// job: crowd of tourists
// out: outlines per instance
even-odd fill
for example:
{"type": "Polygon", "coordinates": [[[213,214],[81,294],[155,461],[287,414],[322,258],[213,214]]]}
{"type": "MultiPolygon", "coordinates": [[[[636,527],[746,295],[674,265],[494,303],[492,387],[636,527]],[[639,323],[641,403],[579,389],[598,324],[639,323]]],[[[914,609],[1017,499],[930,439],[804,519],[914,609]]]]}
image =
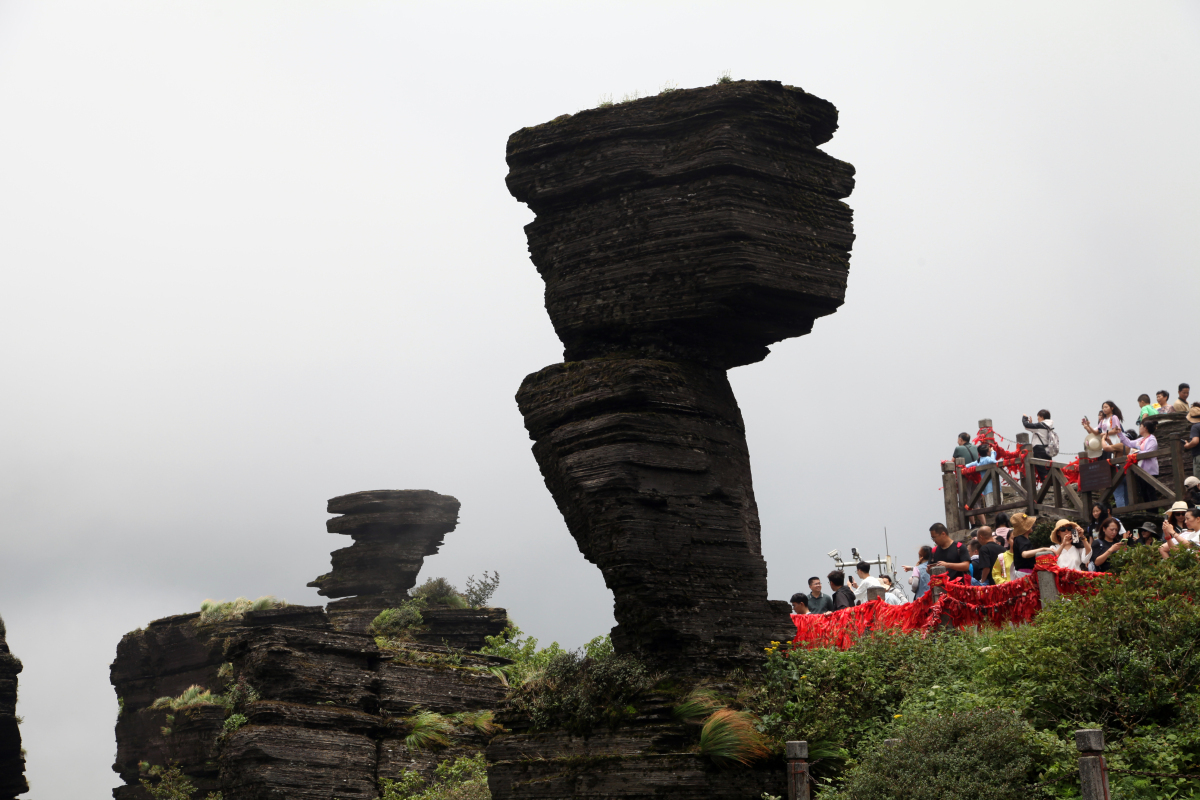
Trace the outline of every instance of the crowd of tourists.
{"type": "MultiPolygon", "coordinates": [[[[984,525],[982,517],[973,517],[969,539],[956,543],[943,523],[936,523],[930,527],[931,544],[920,547],[916,564],[902,566],[915,599],[928,592],[932,567],[945,568],[947,579],[978,586],[997,585],[1032,574],[1037,557],[1052,554],[1060,567],[1091,572],[1114,572],[1112,557],[1123,549],[1154,546],[1165,559],[1173,548],[1191,548],[1200,556],[1200,402],[1188,404],[1190,386],[1183,382],[1173,403],[1168,392],[1159,390],[1153,403],[1147,393],[1139,396],[1138,431],[1125,431],[1122,411],[1111,400],[1103,403],[1095,423],[1084,417],[1081,427],[1098,439],[1097,448],[1103,458],[1158,450],[1156,415],[1185,412],[1190,427],[1182,445],[1185,461],[1191,460],[1193,474],[1185,479],[1185,497],[1168,508],[1160,525],[1150,521],[1130,532],[1105,504],[1093,503],[1086,525],[1060,518],[1050,534],[1050,546],[1034,547],[1030,538],[1038,518],[1025,513],[996,513],[993,525],[984,525]]],[[[796,614],[829,613],[867,602],[869,589],[882,589],[882,598],[889,604],[907,603],[907,597],[888,575],[871,576],[869,564],[859,562],[852,578],[839,568],[826,576],[831,594],[825,594],[820,577],[809,578],[807,592],[793,595],[790,602],[796,614]]],[[[1058,453],[1059,441],[1050,412],[1043,409],[1033,418],[1025,416],[1022,423],[1030,435],[1033,458],[1052,460],[1058,453]]],[[[961,433],[953,457],[963,459],[968,467],[998,463],[987,442],[973,443],[969,434],[961,433]]],[[[1157,458],[1149,458],[1138,464],[1148,475],[1159,475],[1157,458]]],[[[1118,507],[1125,505],[1123,484],[1112,493],[1118,507]]],[[[1046,467],[1035,467],[1039,482],[1045,478],[1046,467]]],[[[983,496],[992,493],[990,479],[983,496]]]]}

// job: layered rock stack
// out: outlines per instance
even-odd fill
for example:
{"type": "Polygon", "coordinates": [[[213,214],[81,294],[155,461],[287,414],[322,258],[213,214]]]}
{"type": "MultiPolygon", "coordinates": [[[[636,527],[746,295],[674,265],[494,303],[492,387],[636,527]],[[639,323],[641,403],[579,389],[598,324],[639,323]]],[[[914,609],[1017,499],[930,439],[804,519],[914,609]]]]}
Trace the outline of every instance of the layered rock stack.
{"type": "Polygon", "coordinates": [[[29,789],[24,773],[25,764],[16,712],[18,693],[18,675],[23,668],[19,659],[12,655],[6,641],[6,630],[2,619],[0,619],[0,800],[12,800],[29,789]]]}
{"type": "MultiPolygon", "coordinates": [[[[374,490],[336,497],[328,501],[327,512],[340,515],[325,522],[328,532],[351,536],[354,544],[331,553],[333,570],[309,583],[322,597],[341,598],[328,604],[327,610],[332,623],[342,631],[365,632],[376,615],[385,608],[394,608],[409,598],[409,592],[415,585],[425,557],[437,554],[446,534],[456,529],[460,502],[453,497],[426,490],[374,490]]],[[[507,620],[503,611],[491,609],[474,610],[433,608],[424,612],[435,634],[454,646],[482,646],[482,636],[499,634],[507,620]]]]}
{"type": "Polygon", "coordinates": [[[744,425],[725,370],[764,359],[771,343],[810,332],[816,318],[834,312],[843,302],[853,237],[850,207],[841,201],[853,190],[853,167],[818,150],[837,128],[837,110],[825,100],[773,81],[723,83],[583,112],[515,133],[508,142],[508,188],[538,215],[526,228],[531,258],[546,282],[546,306],[568,360],[526,377],[517,397],[541,472],[583,555],[599,566],[615,598],[614,647],[673,671],[718,673],[756,660],[765,642],[789,634],[786,610],[769,602],[744,425]]]}

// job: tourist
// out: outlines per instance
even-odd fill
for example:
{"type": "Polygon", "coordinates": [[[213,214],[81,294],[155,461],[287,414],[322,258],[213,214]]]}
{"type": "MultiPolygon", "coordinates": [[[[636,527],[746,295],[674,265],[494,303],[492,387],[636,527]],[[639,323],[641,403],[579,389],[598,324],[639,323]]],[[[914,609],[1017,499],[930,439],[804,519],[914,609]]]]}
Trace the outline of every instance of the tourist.
{"type": "Polygon", "coordinates": [[[859,580],[856,583],[852,578],[850,584],[853,589],[856,604],[864,603],[868,601],[868,589],[873,588],[880,588],[882,585],[879,579],[870,575],[870,565],[865,562],[860,561],[856,566],[856,572],[859,580]]]}
{"type": "Polygon", "coordinates": [[[994,583],[992,576],[994,567],[998,559],[1003,555],[1005,548],[995,540],[991,527],[986,526],[978,530],[979,554],[979,568],[976,575],[984,585],[990,585],[994,583]]]}
{"type": "Polygon", "coordinates": [[[1192,406],[1187,412],[1186,422],[1190,423],[1190,428],[1183,446],[1185,461],[1190,458],[1192,462],[1193,477],[1200,476],[1200,402],[1192,406]]]}
{"type": "Polygon", "coordinates": [[[1004,549],[1008,549],[1008,539],[1011,530],[1009,516],[1006,512],[1001,512],[996,515],[995,519],[994,540],[1004,549]]]}
{"type": "Polygon", "coordinates": [[[1090,561],[1091,546],[1081,527],[1077,524],[1067,519],[1060,519],[1056,524],[1050,538],[1056,547],[1051,550],[1056,557],[1058,567],[1076,570],[1083,570],[1090,561]]]}
{"type": "Polygon", "coordinates": [[[1157,526],[1152,522],[1147,521],[1139,528],[1129,542],[1130,546],[1139,545],[1153,545],[1158,544],[1159,538],[1157,526]]]}
{"type": "Polygon", "coordinates": [[[828,595],[823,595],[820,577],[813,576],[808,581],[808,585],[810,592],[807,602],[809,612],[815,614],[821,614],[833,611],[833,599],[828,595]]]}
{"type": "Polygon", "coordinates": [[[791,598],[791,604],[793,609],[793,613],[799,615],[805,615],[809,613],[808,599],[806,595],[802,593],[795,593],[791,598]]]}
{"type": "Polygon", "coordinates": [[[1033,548],[1029,538],[1037,519],[1022,511],[1012,516],[1013,529],[1010,548],[1013,555],[1013,570],[1017,575],[1028,574],[1032,573],[1037,555],[1051,552],[1050,548],[1033,548]]]}
{"type": "Polygon", "coordinates": [[[977,447],[971,443],[971,436],[964,432],[959,434],[957,442],[952,459],[955,460],[962,458],[966,464],[977,460],[979,456],[977,447]]]}
{"type": "Polygon", "coordinates": [[[1189,409],[1188,398],[1190,394],[1190,386],[1186,383],[1181,383],[1178,387],[1178,398],[1172,405],[1170,409],[1172,413],[1186,413],[1189,409]]]}
{"type": "Polygon", "coordinates": [[[999,585],[1008,582],[1014,578],[1013,560],[1013,554],[1010,546],[1006,545],[1002,553],[998,556],[992,569],[991,578],[992,585],[999,585]]]}
{"type": "MultiPolygon", "coordinates": [[[[1033,458],[1050,460],[1052,456],[1049,451],[1053,441],[1054,426],[1048,410],[1042,409],[1037,414],[1037,421],[1033,422],[1027,414],[1022,417],[1023,427],[1029,431],[1033,443],[1032,454],[1033,458]]],[[[1035,470],[1038,482],[1043,482],[1050,468],[1045,466],[1035,465],[1035,470]]]]}
{"type": "Polygon", "coordinates": [[[930,529],[930,536],[936,546],[931,555],[931,566],[947,568],[947,580],[964,582],[969,585],[970,579],[969,573],[970,559],[968,550],[962,543],[953,541],[944,523],[934,523],[930,529]]]}
{"type": "Polygon", "coordinates": [[[880,575],[879,580],[885,590],[884,599],[885,603],[889,605],[901,605],[907,602],[899,587],[893,584],[890,576],[884,575],[880,575]]]}
{"type": "MultiPolygon", "coordinates": [[[[1157,451],[1158,443],[1155,434],[1158,422],[1151,418],[1147,418],[1139,422],[1139,438],[1131,439],[1124,431],[1117,429],[1118,440],[1131,450],[1144,453],[1157,451]]],[[[1160,474],[1158,457],[1140,460],[1137,465],[1148,475],[1156,477],[1160,474]]],[[[1140,476],[1135,475],[1139,482],[1149,494],[1144,493],[1143,500],[1152,499],[1158,495],[1154,488],[1140,476]]]]}
{"type": "Polygon", "coordinates": [[[1165,390],[1161,390],[1156,393],[1156,402],[1154,406],[1158,414],[1163,414],[1170,413],[1170,393],[1165,390]]]}
{"type": "Polygon", "coordinates": [[[970,560],[968,572],[971,586],[980,586],[985,585],[981,579],[982,575],[979,563],[979,552],[980,544],[977,539],[972,538],[967,544],[968,551],[970,560]]]}
{"type": "Polygon", "coordinates": [[[1193,475],[1185,479],[1185,499],[1188,506],[1200,506],[1200,478],[1193,475]]]}
{"type": "Polygon", "coordinates": [[[1168,522],[1164,522],[1163,528],[1164,536],[1164,543],[1160,549],[1160,553],[1166,558],[1169,548],[1177,547],[1192,548],[1200,548],[1200,508],[1192,507],[1185,512],[1184,519],[1186,530],[1177,530],[1168,522]]]}
{"type": "MultiPolygon", "coordinates": [[[[1116,446],[1120,446],[1116,435],[1123,427],[1122,415],[1120,409],[1111,401],[1105,401],[1102,405],[1094,428],[1085,416],[1082,421],[1083,426],[1089,433],[1099,435],[1106,454],[1105,458],[1111,461],[1111,455],[1116,446]]],[[[1125,484],[1123,480],[1113,490],[1114,501],[1119,508],[1127,505],[1125,484]]]]}
{"type": "Polygon", "coordinates": [[[1167,510],[1164,515],[1163,534],[1165,540],[1168,525],[1177,532],[1182,532],[1186,530],[1185,515],[1190,504],[1184,501],[1176,501],[1167,510]]]}
{"type": "MultiPolygon", "coordinates": [[[[978,446],[979,457],[975,461],[965,465],[965,467],[974,467],[978,469],[982,480],[982,470],[980,468],[990,464],[996,464],[997,460],[991,453],[991,447],[985,442],[981,442],[978,446]]],[[[995,501],[991,498],[993,490],[993,480],[990,476],[980,496],[982,505],[991,505],[995,501]]],[[[978,516],[975,518],[982,521],[978,516]]]]}
{"type": "Polygon", "coordinates": [[[833,610],[838,611],[855,606],[855,600],[853,592],[845,585],[845,578],[844,573],[840,570],[835,570],[826,575],[833,592],[833,610]]]}
{"type": "Polygon", "coordinates": [[[910,588],[914,594],[914,599],[920,599],[929,588],[929,574],[928,569],[933,550],[930,546],[924,545],[919,548],[917,565],[913,566],[902,565],[903,571],[915,573],[910,577],[910,588]]]}
{"type": "Polygon", "coordinates": [[[1138,421],[1145,417],[1158,414],[1157,408],[1151,402],[1149,395],[1144,393],[1137,398],[1139,406],[1138,421]]]}
{"type": "Polygon", "coordinates": [[[1105,522],[1102,528],[1101,537],[1093,545],[1091,551],[1093,571],[1102,572],[1116,573],[1116,567],[1108,562],[1114,553],[1127,547],[1128,532],[1118,535],[1119,522],[1111,516],[1105,522]]]}

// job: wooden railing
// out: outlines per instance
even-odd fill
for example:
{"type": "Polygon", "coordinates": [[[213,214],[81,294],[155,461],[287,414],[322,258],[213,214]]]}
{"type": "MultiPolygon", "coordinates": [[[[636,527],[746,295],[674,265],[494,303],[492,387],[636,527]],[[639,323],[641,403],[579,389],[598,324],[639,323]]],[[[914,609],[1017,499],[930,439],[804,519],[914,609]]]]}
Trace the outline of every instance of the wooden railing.
{"type": "MultiPolygon", "coordinates": [[[[1168,507],[1185,496],[1184,480],[1190,473],[1191,459],[1184,459],[1181,442],[1176,439],[1158,450],[1137,454],[1137,464],[1127,465],[1127,456],[1116,456],[1112,462],[1088,459],[1086,453],[1080,453],[1075,464],[1026,456],[1020,475],[1014,475],[1001,463],[977,467],[978,484],[965,479],[962,471],[963,459],[942,463],[943,488],[947,526],[951,531],[966,530],[968,518],[1005,512],[1025,511],[1031,515],[1049,515],[1086,521],[1093,501],[1107,504],[1122,483],[1126,488],[1126,504],[1113,509],[1115,514],[1168,507]],[[1160,477],[1149,475],[1140,465],[1144,460],[1158,458],[1160,477]],[[1133,476],[1147,483],[1159,496],[1155,498],[1142,498],[1142,485],[1133,476]],[[1078,485],[1069,480],[1064,469],[1079,469],[1078,485]],[[1040,467],[1047,471],[1040,482],[1035,471],[1040,467]],[[984,490],[990,486],[992,491],[985,496],[984,490]]],[[[1029,446],[1028,434],[1017,435],[1018,445],[1029,446]]],[[[991,420],[980,420],[980,430],[991,429],[991,420]]]]}

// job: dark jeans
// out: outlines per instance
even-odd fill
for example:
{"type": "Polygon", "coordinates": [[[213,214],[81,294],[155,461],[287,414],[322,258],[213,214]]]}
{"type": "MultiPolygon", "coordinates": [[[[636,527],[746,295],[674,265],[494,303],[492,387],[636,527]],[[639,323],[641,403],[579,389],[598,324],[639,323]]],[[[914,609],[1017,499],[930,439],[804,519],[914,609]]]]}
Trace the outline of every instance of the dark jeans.
{"type": "MultiPolygon", "coordinates": [[[[1045,446],[1037,443],[1032,450],[1032,457],[1040,459],[1051,459],[1045,446]]],[[[1036,464],[1034,467],[1038,482],[1043,482],[1050,469],[1036,464]]]]}

